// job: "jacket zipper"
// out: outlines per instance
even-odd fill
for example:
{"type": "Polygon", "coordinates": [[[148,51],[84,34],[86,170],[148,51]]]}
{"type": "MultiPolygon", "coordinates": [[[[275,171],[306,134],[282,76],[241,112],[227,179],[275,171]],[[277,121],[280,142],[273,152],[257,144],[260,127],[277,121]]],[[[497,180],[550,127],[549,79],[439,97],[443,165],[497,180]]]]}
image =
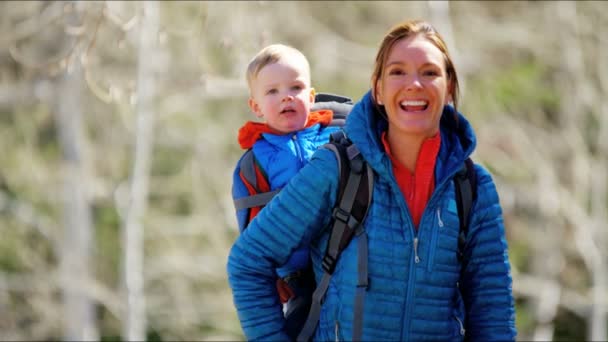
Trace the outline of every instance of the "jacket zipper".
{"type": "Polygon", "coordinates": [[[293,141],[298,158],[300,161],[301,162],[303,161],[301,148],[298,141],[298,137],[296,133],[294,133],[291,138],[293,141]]]}
{"type": "Polygon", "coordinates": [[[340,341],[339,334],[339,323],[336,319],[335,324],[335,342],[339,342],[340,341]]]}
{"type": "Polygon", "coordinates": [[[441,229],[444,225],[444,224],[441,218],[441,210],[439,205],[436,210],[436,213],[438,224],[432,226],[432,231],[430,248],[427,266],[427,269],[430,273],[433,269],[434,259],[439,231],[440,227],[441,229]]]}
{"type": "Polygon", "coordinates": [[[414,259],[416,264],[418,264],[420,261],[420,259],[418,255],[418,237],[416,236],[413,241],[413,245],[414,253],[415,258],[414,259]]]}
{"type": "MultiPolygon", "coordinates": [[[[402,340],[409,340],[409,334],[411,322],[411,313],[413,309],[413,298],[415,283],[415,264],[419,263],[420,261],[417,251],[419,241],[418,238],[418,233],[413,225],[410,214],[404,199],[405,210],[409,215],[409,220],[413,229],[410,230],[413,241],[414,254],[410,261],[409,276],[408,274],[409,284],[405,304],[406,306],[405,323],[402,329],[402,340]]],[[[443,192],[448,181],[444,181],[436,187],[427,204],[427,207],[432,207],[438,196],[437,194],[443,192]]],[[[420,223],[424,222],[424,212],[423,214],[420,223]]],[[[460,332],[463,333],[464,329],[463,327],[460,332]]]]}

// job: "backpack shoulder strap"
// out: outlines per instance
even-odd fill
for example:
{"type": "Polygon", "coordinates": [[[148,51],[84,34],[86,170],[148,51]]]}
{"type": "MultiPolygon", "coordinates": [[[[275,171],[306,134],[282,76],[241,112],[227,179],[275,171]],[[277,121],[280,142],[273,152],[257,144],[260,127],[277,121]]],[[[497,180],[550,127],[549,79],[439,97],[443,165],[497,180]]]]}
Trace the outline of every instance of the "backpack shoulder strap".
{"type": "Polygon", "coordinates": [[[239,162],[240,172],[243,179],[259,192],[259,188],[258,188],[255,170],[255,157],[253,153],[252,149],[248,149],[243,155],[239,162]]]}
{"type": "Polygon", "coordinates": [[[458,255],[460,260],[462,261],[466,239],[468,233],[470,216],[470,211],[477,196],[477,179],[473,163],[471,159],[467,158],[464,163],[463,168],[458,172],[454,178],[456,194],[456,201],[460,225],[459,234],[459,248],[458,255]]]}
{"type": "Polygon", "coordinates": [[[311,308],[306,322],[299,336],[297,341],[308,341],[312,336],[316,328],[320,316],[321,304],[323,300],[340,254],[351,240],[354,234],[358,235],[358,280],[355,301],[353,327],[353,340],[360,340],[362,334],[363,296],[368,287],[367,250],[367,237],[363,229],[362,224],[367,214],[373,190],[373,174],[371,169],[360,154],[356,146],[350,142],[343,131],[339,130],[331,134],[330,143],[323,146],[334,152],[338,163],[339,175],[339,188],[335,206],[332,215],[332,225],[326,251],[322,263],[324,274],[314,293],[311,308]]]}
{"type": "Polygon", "coordinates": [[[234,205],[236,210],[247,210],[247,218],[244,227],[240,227],[243,231],[251,220],[261,209],[265,205],[281,190],[279,188],[270,192],[270,187],[265,174],[256,159],[252,149],[248,149],[239,161],[238,166],[240,179],[248,189],[249,195],[242,197],[233,199],[234,205]]]}
{"type": "Polygon", "coordinates": [[[338,161],[340,174],[338,196],[332,214],[333,225],[330,234],[329,244],[323,262],[325,271],[332,273],[335,267],[335,263],[341,251],[347,246],[356,230],[366,217],[371,197],[373,182],[369,166],[364,160],[356,146],[350,142],[343,131],[339,130],[331,134],[330,143],[325,146],[334,152],[338,161]],[[331,246],[333,240],[337,245],[331,246]]]}

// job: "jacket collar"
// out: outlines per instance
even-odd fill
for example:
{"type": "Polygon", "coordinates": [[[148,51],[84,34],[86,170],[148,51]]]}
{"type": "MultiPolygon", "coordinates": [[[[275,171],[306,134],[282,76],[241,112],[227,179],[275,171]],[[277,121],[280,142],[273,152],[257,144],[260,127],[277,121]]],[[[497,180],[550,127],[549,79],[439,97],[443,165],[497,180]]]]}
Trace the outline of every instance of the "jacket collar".
{"type": "MultiPolygon", "coordinates": [[[[238,141],[242,149],[248,149],[252,147],[256,141],[262,138],[263,134],[285,135],[285,133],[281,133],[274,130],[265,123],[249,121],[238,130],[238,141]]],[[[326,126],[330,124],[333,118],[333,112],[330,110],[319,110],[309,114],[305,128],[309,128],[317,124],[322,126],[326,126]]]]}
{"type": "MultiPolygon", "coordinates": [[[[355,105],[347,118],[345,129],[348,136],[357,146],[363,156],[378,173],[387,176],[391,171],[390,160],[385,152],[380,139],[382,133],[388,129],[388,122],[379,112],[373,101],[370,90],[355,105]]],[[[436,177],[438,183],[444,178],[450,176],[461,168],[463,162],[475,150],[476,140],[472,127],[463,115],[455,111],[452,106],[447,105],[444,109],[440,122],[441,142],[436,168],[436,177]]]]}

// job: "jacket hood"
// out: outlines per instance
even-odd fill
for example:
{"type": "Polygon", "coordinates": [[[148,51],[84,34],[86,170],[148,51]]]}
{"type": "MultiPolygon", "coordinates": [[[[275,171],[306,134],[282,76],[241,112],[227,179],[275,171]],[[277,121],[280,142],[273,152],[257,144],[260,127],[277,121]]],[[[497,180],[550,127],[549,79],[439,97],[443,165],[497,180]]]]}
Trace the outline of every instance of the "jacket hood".
{"type": "MultiPolygon", "coordinates": [[[[392,172],[390,160],[384,149],[381,140],[381,133],[387,130],[388,122],[379,112],[373,101],[370,90],[356,103],[346,121],[345,130],[348,136],[357,146],[363,156],[374,170],[382,175],[387,175],[392,172]]],[[[476,147],[476,139],[471,125],[461,113],[455,111],[452,106],[445,105],[440,122],[441,144],[436,167],[436,176],[438,180],[451,174],[459,169],[466,158],[470,156],[476,147]],[[458,120],[453,114],[457,114],[458,120]]]]}
{"type": "MultiPolygon", "coordinates": [[[[280,135],[284,135],[286,133],[280,133],[274,130],[264,123],[249,121],[238,130],[238,142],[242,149],[247,149],[252,147],[255,142],[261,138],[263,134],[267,133],[280,135]]],[[[330,124],[333,118],[333,112],[330,110],[319,110],[309,114],[305,128],[311,127],[316,124],[321,124],[321,126],[326,126],[330,124]]]]}

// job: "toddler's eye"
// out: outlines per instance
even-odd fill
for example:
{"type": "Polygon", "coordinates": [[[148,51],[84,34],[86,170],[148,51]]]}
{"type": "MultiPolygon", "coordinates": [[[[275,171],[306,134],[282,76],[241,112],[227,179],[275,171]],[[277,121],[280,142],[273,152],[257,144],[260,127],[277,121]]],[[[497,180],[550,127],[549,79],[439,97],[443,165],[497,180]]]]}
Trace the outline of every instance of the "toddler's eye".
{"type": "Polygon", "coordinates": [[[294,85],[293,87],[292,85],[292,90],[301,90],[304,88],[300,85],[294,85]]]}
{"type": "Polygon", "coordinates": [[[276,89],[272,88],[274,89],[270,89],[265,93],[269,95],[273,94],[276,94],[278,92],[277,89],[276,89]]]}

